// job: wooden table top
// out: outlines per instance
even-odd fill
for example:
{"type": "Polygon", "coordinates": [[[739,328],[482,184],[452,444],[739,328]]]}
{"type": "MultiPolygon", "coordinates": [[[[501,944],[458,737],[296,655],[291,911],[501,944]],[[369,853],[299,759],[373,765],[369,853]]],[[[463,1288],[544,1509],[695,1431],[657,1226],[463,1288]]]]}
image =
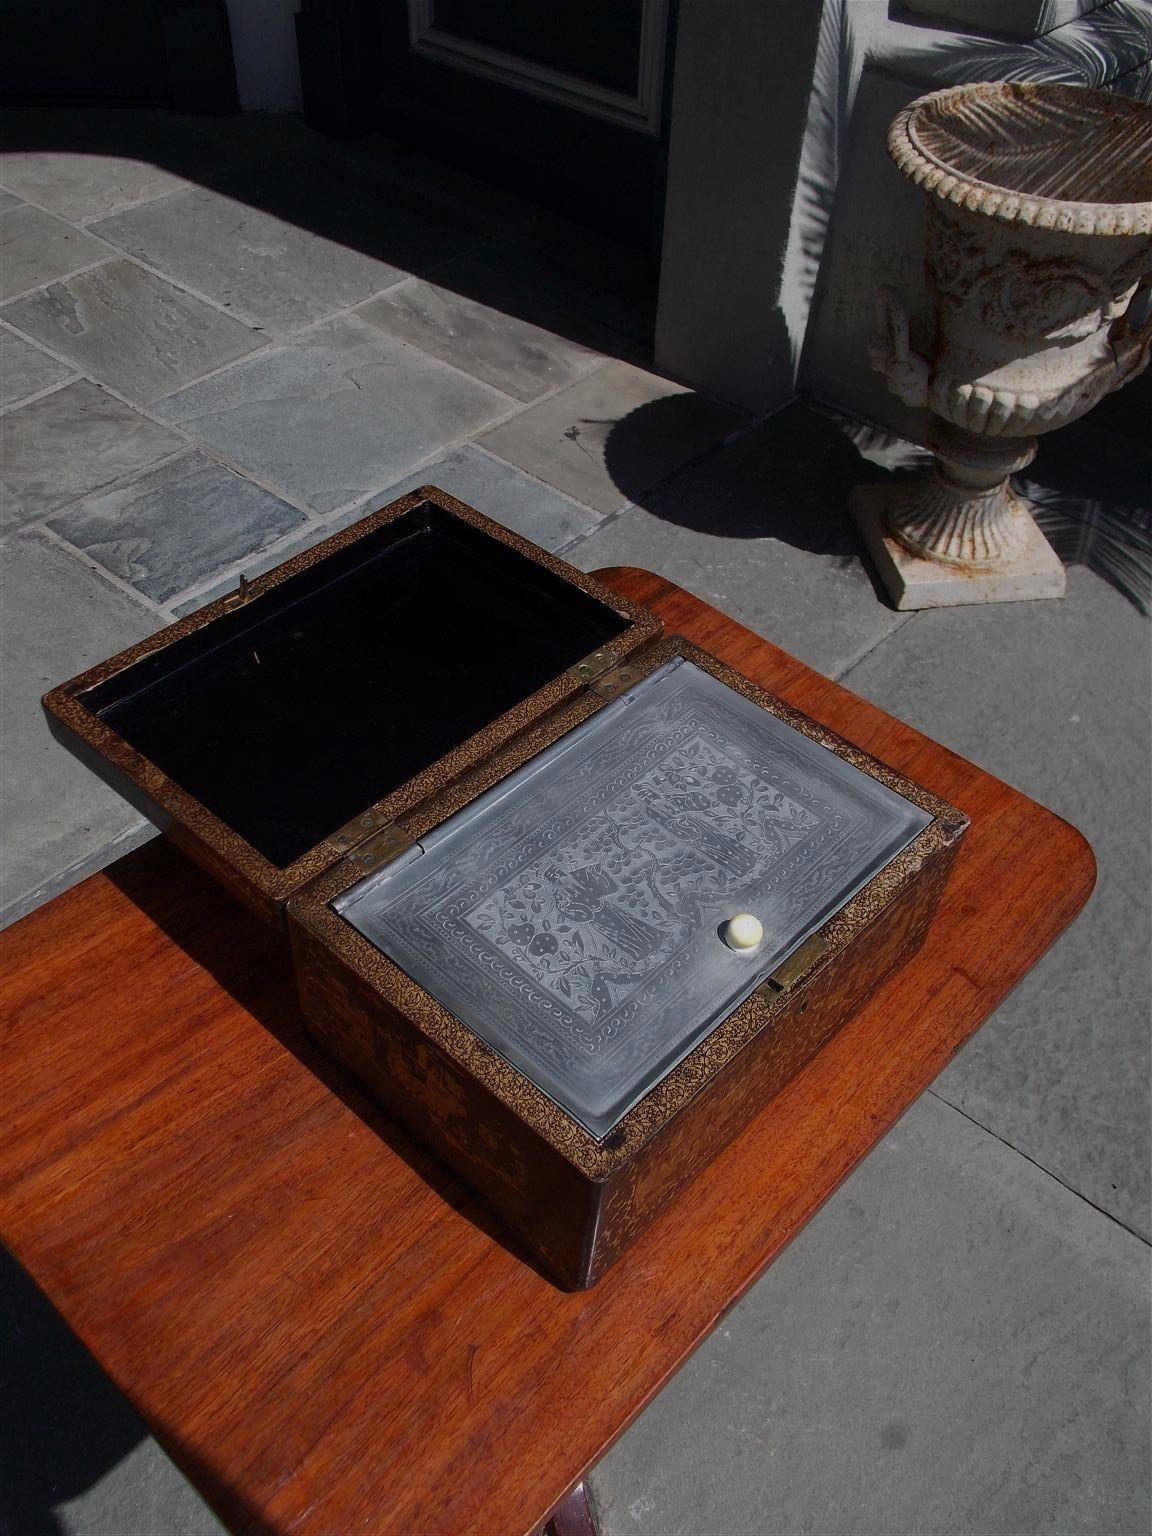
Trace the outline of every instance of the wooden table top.
{"type": "Polygon", "coordinates": [[[584,1473],[1072,920],[1094,884],[1094,858],[1080,834],[1059,818],[658,577],[616,570],[611,585],[658,610],[666,624],[967,811],[973,822],[926,945],[750,1126],[592,1292],[563,1294],[515,1255],[497,1223],[310,1043],[298,1010],[284,947],[163,839],[153,842],[43,907],[0,936],[4,975],[2,1230],[5,1241],[229,1527],[240,1532],[343,1536],[359,1531],[424,1536],[525,1536],[584,1473]]]}

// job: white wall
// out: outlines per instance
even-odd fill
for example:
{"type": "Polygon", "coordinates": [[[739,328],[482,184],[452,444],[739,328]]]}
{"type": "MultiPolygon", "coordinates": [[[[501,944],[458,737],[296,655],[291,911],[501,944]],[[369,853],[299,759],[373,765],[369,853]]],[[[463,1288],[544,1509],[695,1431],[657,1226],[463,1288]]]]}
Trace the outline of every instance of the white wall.
{"type": "Polygon", "coordinates": [[[300,0],[226,0],[228,11],[238,92],[242,110],[299,111],[302,103],[294,18],[300,0]]]}

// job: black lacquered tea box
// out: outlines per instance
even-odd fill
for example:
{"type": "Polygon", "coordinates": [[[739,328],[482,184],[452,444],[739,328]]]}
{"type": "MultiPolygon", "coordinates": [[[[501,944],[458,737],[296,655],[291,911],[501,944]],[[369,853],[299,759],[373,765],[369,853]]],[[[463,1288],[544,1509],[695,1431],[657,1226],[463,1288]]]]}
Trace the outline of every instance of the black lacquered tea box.
{"type": "Polygon", "coordinates": [[[71,744],[268,922],[287,921],[301,997],[313,1033],[489,1201],[562,1284],[588,1286],[920,943],[966,821],[954,808],[858,751],[682,639],[662,636],[657,618],[441,492],[425,487],[49,694],[44,706],[71,744]]]}

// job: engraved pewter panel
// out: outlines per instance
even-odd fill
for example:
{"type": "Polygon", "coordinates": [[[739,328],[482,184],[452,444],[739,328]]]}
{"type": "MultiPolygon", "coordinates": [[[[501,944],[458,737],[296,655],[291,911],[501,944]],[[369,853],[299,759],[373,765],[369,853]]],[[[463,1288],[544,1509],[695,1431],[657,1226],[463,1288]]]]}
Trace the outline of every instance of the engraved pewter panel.
{"type": "Polygon", "coordinates": [[[601,1137],[786,958],[930,823],[926,813],[691,663],[677,659],[645,680],[334,903],[345,919],[584,1126],[601,1137]],[[725,941],[728,920],[744,912],[759,920],[764,937],[750,950],[725,941]]]}

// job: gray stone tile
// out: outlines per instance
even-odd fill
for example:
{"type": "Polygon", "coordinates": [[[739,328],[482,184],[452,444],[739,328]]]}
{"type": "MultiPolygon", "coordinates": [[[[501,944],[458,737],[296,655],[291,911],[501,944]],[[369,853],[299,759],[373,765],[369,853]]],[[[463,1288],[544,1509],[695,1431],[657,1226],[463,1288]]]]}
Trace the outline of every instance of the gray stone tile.
{"type": "Polygon", "coordinates": [[[60,1536],[228,1536],[227,1530],[151,1435],[146,1437],[102,1478],[70,1502],[53,1505],[52,1516],[60,1522],[60,1536]]]}
{"type": "Polygon", "coordinates": [[[317,511],[328,512],[393,482],[442,446],[472,433],[507,409],[507,398],[354,320],[344,319],[320,326],[285,347],[240,364],[158,403],[158,413],[186,428],[190,434],[317,511]]]}
{"type": "Polygon", "coordinates": [[[0,1516],[7,1531],[58,1536],[220,1536],[222,1529],[148,1433],[144,1424],[15,1261],[0,1249],[0,1310],[6,1322],[5,1377],[5,1485],[0,1493],[0,1516]]]}
{"type": "Polygon", "coordinates": [[[605,1536],[801,1536],[1014,1536],[1043,1530],[1133,1536],[1148,1524],[1148,1255],[1145,1246],[931,1095],[914,1108],[680,1371],[592,1474],[605,1536]]]}
{"type": "Polygon", "coordinates": [[[0,298],[5,299],[111,257],[112,252],[83,232],[35,207],[19,206],[7,212],[4,219],[2,277],[0,281],[0,298]]]}
{"type": "Polygon", "coordinates": [[[21,105],[6,111],[5,153],[0,163],[0,180],[11,190],[75,222],[105,215],[132,203],[164,194],[185,184],[185,176],[200,177],[218,171],[224,158],[237,159],[240,150],[227,154],[196,128],[196,120],[171,113],[101,107],[21,105]]]}
{"type": "Polygon", "coordinates": [[[206,582],[194,589],[192,593],[171,604],[171,611],[178,618],[196,610],[237,589],[241,573],[249,581],[323,540],[363,515],[359,508],[321,522],[310,522],[299,532],[242,558],[216,580],[206,582]]]}
{"type": "Polygon", "coordinates": [[[23,200],[10,191],[0,187],[0,212],[5,212],[22,204],[23,200]]]}
{"type": "Polygon", "coordinates": [[[599,522],[597,513],[558,494],[512,466],[469,445],[453,451],[373,498],[373,504],[382,504],[422,485],[431,484],[460,498],[488,516],[550,550],[556,550],[599,522]]]}
{"type": "Polygon", "coordinates": [[[360,318],[498,388],[526,403],[546,392],[573,381],[602,361],[598,354],[580,344],[427,281],[413,279],[358,310],[360,318]]]}
{"type": "Polygon", "coordinates": [[[0,417],[0,529],[7,530],[46,515],[79,496],[98,489],[153,464],[184,446],[182,439],[85,380],[79,380],[0,417]]]}
{"type": "Polygon", "coordinates": [[[139,814],[70,755],[50,734],[39,702],[44,691],[151,632],[160,620],[38,532],[29,529],[6,540],[3,555],[4,646],[0,660],[0,694],[4,724],[4,814],[0,821],[0,922],[8,922],[111,861],[148,834],[139,814]]]}
{"type": "Polygon", "coordinates": [[[263,335],[183,292],[130,261],[117,260],[4,306],[4,319],[78,364],[84,371],[133,400],[146,403],[264,344],[263,335]]]}
{"type": "MultiPolygon", "coordinates": [[[[589,292],[575,276],[568,278],[562,272],[550,275],[523,263],[515,239],[438,265],[433,274],[437,284],[496,311],[607,355],[633,357],[650,330],[645,304],[626,295],[615,303],[596,292],[589,292]]],[[[589,263],[588,272],[598,271],[594,260],[589,263]]]]}
{"type": "Polygon", "coordinates": [[[198,453],[190,453],[132,481],[128,486],[83,500],[49,522],[48,527],[99,564],[160,604],[250,555],[261,552],[306,522],[304,515],[263,488],[198,453]]]}
{"type": "Polygon", "coordinates": [[[7,406],[40,392],[73,376],[74,370],[49,356],[24,338],[8,330],[0,329],[0,405],[7,406]]]}
{"type": "Polygon", "coordinates": [[[639,565],[671,578],[819,670],[835,677],[904,621],[882,601],[865,566],[863,552],[846,512],[847,491],[854,482],[876,474],[830,419],[798,402],[682,474],[565,553],[585,570],[614,565],[639,565]]]}
{"type": "Polygon", "coordinates": [[[850,672],[848,686],[1038,799],[1076,825],[1092,843],[1099,867],[1098,886],[1083,914],[939,1079],[936,1091],[1116,1218],[1147,1234],[1149,1230],[1149,856],[1149,705],[1152,670],[1147,622],[1125,599],[1088,570],[1072,568],[1063,602],[1016,603],[921,613],[850,672]]]}
{"type": "Polygon", "coordinates": [[[224,578],[199,587],[195,594],[172,606],[179,617],[236,589],[240,572],[251,579],[421,485],[432,484],[471,504],[487,515],[553,551],[599,521],[598,514],[562,496],[513,467],[469,445],[451,451],[397,483],[379,491],[356,506],[312,524],[267,549],[243,558],[224,578]]]}
{"type": "Polygon", "coordinates": [[[239,167],[213,179],[216,188],[233,199],[381,262],[414,274],[502,238],[502,226],[478,212],[446,202],[411,185],[400,184],[329,141],[316,136],[310,144],[265,162],[239,167]]]}
{"type": "MultiPolygon", "coordinates": [[[[542,211],[530,232],[518,232],[513,240],[477,255],[475,262],[477,282],[482,271],[513,301],[512,313],[526,313],[515,306],[521,294],[528,303],[533,295],[547,295],[549,304],[625,338],[651,334],[656,289],[645,253],[542,211]]],[[[449,281],[437,272],[437,281],[449,281]]]]}
{"type": "MultiPolygon", "coordinates": [[[[1034,462],[1014,480],[1031,502],[1040,527],[1066,564],[1085,564],[1147,612],[1152,611],[1152,392],[1148,393],[1143,439],[1133,431],[1110,430],[1105,423],[1136,429],[1139,412],[1130,420],[1096,413],[1040,439],[1040,449],[1034,462]]],[[[1127,392],[1123,389],[1111,399],[1118,400],[1127,392]]]]}
{"type": "Polygon", "coordinates": [[[741,425],[742,415],[680,385],[623,362],[613,362],[486,434],[483,441],[493,452],[600,511],[611,512],[635,500],[676,469],[741,425]]]}
{"type": "Polygon", "coordinates": [[[194,115],[179,115],[179,121],[210,145],[217,164],[250,160],[264,160],[305,147],[333,142],[315,130],[308,128],[301,113],[288,111],[246,110],[235,116],[213,117],[194,115]]]}
{"type": "Polygon", "coordinates": [[[8,186],[26,198],[51,209],[66,219],[82,220],[146,198],[154,197],[184,185],[183,180],[148,162],[116,156],[76,153],[56,149],[44,152],[28,151],[6,154],[0,161],[0,172],[8,186]]]}
{"type": "Polygon", "coordinates": [[[281,335],[303,327],[327,314],[357,304],[406,277],[402,269],[212,189],[196,188],[100,222],[94,227],[105,238],[181,282],[213,298],[251,322],[281,335]]]}
{"type": "Polygon", "coordinates": [[[371,135],[341,146],[341,152],[347,157],[368,165],[389,181],[440,201],[481,215],[505,232],[521,232],[539,225],[547,217],[538,206],[528,203],[507,190],[478,179],[455,167],[412,151],[380,137],[371,135]]]}
{"type": "Polygon", "coordinates": [[[99,223],[99,234],[177,279],[281,335],[364,300],[414,273],[497,237],[501,231],[480,216],[464,212],[387,181],[366,165],[317,146],[235,169],[215,179],[213,189],[198,188],[99,223]]]}

